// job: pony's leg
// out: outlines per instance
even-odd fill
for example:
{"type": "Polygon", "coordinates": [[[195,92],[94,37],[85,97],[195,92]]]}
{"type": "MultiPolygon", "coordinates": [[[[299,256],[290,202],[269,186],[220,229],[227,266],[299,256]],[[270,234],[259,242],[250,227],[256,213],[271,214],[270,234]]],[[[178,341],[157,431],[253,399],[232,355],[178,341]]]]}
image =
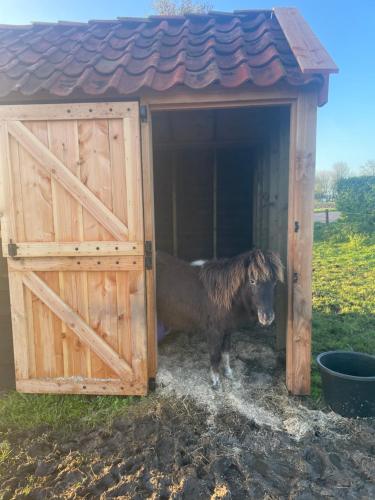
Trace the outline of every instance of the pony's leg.
{"type": "Polygon", "coordinates": [[[213,389],[219,389],[220,385],[219,366],[221,361],[222,355],[222,339],[219,333],[215,330],[213,331],[211,330],[208,335],[208,344],[210,356],[210,361],[211,365],[210,372],[210,376],[212,384],[213,389]]]}
{"type": "Polygon", "coordinates": [[[223,343],[222,357],[223,361],[224,369],[224,376],[229,379],[233,380],[233,372],[230,366],[230,354],[231,338],[231,334],[229,333],[224,336],[223,343]]]}

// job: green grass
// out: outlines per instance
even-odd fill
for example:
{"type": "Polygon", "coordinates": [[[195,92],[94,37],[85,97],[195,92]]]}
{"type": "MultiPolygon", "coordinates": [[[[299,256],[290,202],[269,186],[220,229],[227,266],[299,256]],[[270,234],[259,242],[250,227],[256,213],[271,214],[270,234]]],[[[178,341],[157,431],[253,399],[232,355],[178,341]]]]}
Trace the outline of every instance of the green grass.
{"type": "MultiPolygon", "coordinates": [[[[318,241],[314,242],[313,281],[313,349],[314,359],[319,352],[338,349],[362,351],[375,355],[375,238],[371,238],[360,235],[351,235],[346,242],[324,241],[318,241]]],[[[319,400],[321,396],[320,377],[314,360],[312,374],[312,398],[319,400]]]]}
{"type": "MultiPolygon", "coordinates": [[[[74,428],[89,428],[102,423],[109,424],[115,416],[123,412],[138,399],[133,397],[97,396],[83,396],[71,395],[67,396],[55,395],[35,395],[10,392],[0,398],[0,432],[29,430],[43,426],[64,433],[68,433],[74,428]]],[[[2,452],[0,450],[0,461],[2,452]]]]}

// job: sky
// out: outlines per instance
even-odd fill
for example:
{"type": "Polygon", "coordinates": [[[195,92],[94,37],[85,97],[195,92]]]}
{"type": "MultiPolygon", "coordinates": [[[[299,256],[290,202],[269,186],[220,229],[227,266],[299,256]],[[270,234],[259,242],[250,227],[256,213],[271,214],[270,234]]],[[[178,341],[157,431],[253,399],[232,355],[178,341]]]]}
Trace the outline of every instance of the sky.
{"type": "MultiPolygon", "coordinates": [[[[213,10],[228,11],[239,9],[259,9],[277,6],[297,7],[333,58],[340,70],[339,74],[330,76],[329,103],[318,110],[317,157],[317,170],[329,170],[335,162],[343,161],[347,163],[354,173],[359,171],[359,167],[368,160],[375,159],[375,0],[251,0],[212,0],[213,10]]],[[[153,14],[152,0],[62,0],[0,0],[0,24],[23,24],[35,21],[55,21],[59,20],[84,21],[91,19],[109,19],[132,16],[142,17],[153,14]]]]}

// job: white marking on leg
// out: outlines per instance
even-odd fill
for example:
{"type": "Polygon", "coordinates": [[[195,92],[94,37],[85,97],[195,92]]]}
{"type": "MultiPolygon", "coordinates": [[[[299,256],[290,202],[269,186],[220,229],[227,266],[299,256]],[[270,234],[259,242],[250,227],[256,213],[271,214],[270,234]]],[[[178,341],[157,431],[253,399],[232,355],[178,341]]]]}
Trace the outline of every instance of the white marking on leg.
{"type": "Polygon", "coordinates": [[[210,370],[210,374],[212,385],[212,387],[215,389],[219,388],[220,384],[220,380],[219,373],[213,370],[212,366],[210,370]]]}
{"type": "Polygon", "coordinates": [[[230,356],[228,352],[223,352],[222,357],[224,368],[224,373],[225,377],[229,379],[233,379],[233,372],[230,366],[230,356]]]}

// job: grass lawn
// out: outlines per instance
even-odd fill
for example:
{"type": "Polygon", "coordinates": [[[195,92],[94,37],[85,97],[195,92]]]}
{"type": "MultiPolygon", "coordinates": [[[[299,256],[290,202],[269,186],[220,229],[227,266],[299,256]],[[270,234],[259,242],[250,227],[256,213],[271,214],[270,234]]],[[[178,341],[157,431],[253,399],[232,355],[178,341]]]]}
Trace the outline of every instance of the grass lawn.
{"type": "MultiPolygon", "coordinates": [[[[336,243],[332,241],[318,241],[314,243],[313,280],[313,354],[315,359],[317,354],[323,351],[338,349],[361,351],[375,355],[375,238],[369,239],[359,235],[351,237],[347,242],[336,243]]],[[[314,399],[320,399],[320,378],[314,359],[312,375],[312,395],[314,399]]]]}
{"type": "MultiPolygon", "coordinates": [[[[131,405],[140,399],[136,397],[96,396],[96,397],[72,395],[44,395],[24,394],[13,391],[0,397],[0,445],[1,443],[1,433],[11,430],[20,431],[26,431],[36,428],[48,427],[67,435],[72,429],[83,428],[92,428],[100,424],[110,424],[115,416],[125,411],[131,405]]],[[[2,453],[0,447],[0,465],[2,453]]]]}

